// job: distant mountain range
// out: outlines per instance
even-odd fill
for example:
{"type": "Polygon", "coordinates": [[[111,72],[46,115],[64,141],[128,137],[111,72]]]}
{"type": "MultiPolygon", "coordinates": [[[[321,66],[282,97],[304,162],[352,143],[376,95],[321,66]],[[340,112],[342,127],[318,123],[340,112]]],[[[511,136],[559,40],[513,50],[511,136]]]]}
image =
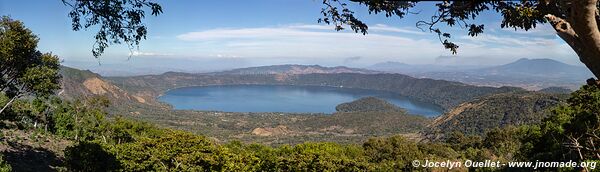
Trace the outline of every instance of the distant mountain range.
{"type": "MultiPolygon", "coordinates": [[[[493,66],[457,65],[421,64],[409,64],[391,61],[379,63],[363,68],[353,68],[341,66],[331,67],[327,67],[316,65],[300,65],[292,64],[252,67],[235,69],[217,72],[208,72],[211,71],[217,71],[215,67],[206,67],[190,69],[173,69],[161,67],[154,68],[141,73],[130,66],[111,66],[111,64],[95,65],[90,65],[88,68],[94,71],[105,71],[100,75],[121,76],[125,76],[146,74],[153,74],[157,75],[164,72],[165,70],[180,73],[185,72],[189,74],[194,73],[199,73],[211,75],[239,75],[262,74],[293,75],[302,74],[313,74],[317,73],[324,74],[347,73],[372,74],[381,73],[396,73],[408,75],[417,78],[427,78],[461,82],[468,84],[480,86],[491,86],[495,87],[506,86],[510,86],[521,87],[530,90],[538,90],[550,87],[560,87],[575,90],[585,83],[585,80],[593,76],[585,67],[571,65],[550,59],[531,59],[523,58],[508,64],[493,66]],[[108,68],[113,69],[112,72],[105,72],[108,68]]],[[[197,63],[194,61],[185,61],[188,63],[197,63]]],[[[232,68],[231,67],[222,67],[219,69],[228,68],[232,68]]],[[[168,71],[166,74],[173,73],[168,71]]]]}
{"type": "Polygon", "coordinates": [[[398,62],[389,61],[375,64],[365,68],[371,70],[388,72],[405,74],[422,73],[428,72],[445,71],[456,71],[481,68],[481,66],[450,66],[446,65],[426,64],[409,64],[398,62]]]}
{"type": "Polygon", "coordinates": [[[252,74],[310,74],[319,73],[323,74],[344,73],[351,73],[370,74],[383,73],[381,72],[372,70],[355,68],[351,68],[342,66],[332,67],[325,67],[318,65],[302,65],[289,64],[285,65],[277,65],[254,67],[236,69],[220,72],[215,72],[211,74],[245,75],[252,74]]]}
{"type": "Polygon", "coordinates": [[[531,59],[523,58],[508,64],[493,67],[480,69],[475,71],[482,72],[494,75],[516,75],[523,74],[531,76],[548,77],[587,77],[590,73],[587,68],[571,65],[566,64],[555,60],[549,59],[531,59]]]}
{"type": "Polygon", "coordinates": [[[447,66],[425,65],[412,65],[395,62],[389,62],[379,63],[368,67],[368,69],[396,73],[401,73],[420,78],[428,78],[462,82],[469,84],[487,86],[515,86],[533,90],[537,90],[549,87],[562,87],[570,89],[575,89],[584,84],[586,79],[593,77],[593,74],[585,67],[571,65],[550,59],[531,59],[523,58],[514,62],[497,66],[486,67],[464,66],[447,66]]]}

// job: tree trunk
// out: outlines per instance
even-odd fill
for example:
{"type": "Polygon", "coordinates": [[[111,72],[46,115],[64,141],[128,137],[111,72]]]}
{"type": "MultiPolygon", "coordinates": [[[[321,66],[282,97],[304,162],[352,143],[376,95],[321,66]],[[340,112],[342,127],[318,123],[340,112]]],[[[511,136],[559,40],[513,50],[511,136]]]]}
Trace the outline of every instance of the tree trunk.
{"type": "Polygon", "coordinates": [[[596,79],[600,78],[600,46],[595,46],[593,47],[597,50],[591,49],[584,48],[586,49],[581,52],[582,53],[577,53],[581,62],[585,64],[588,69],[593,73],[596,78],[596,79]]]}
{"type": "Polygon", "coordinates": [[[14,96],[8,103],[4,105],[2,109],[0,110],[0,114],[2,114],[4,110],[5,110],[20,96],[14,96]]]}
{"type": "Polygon", "coordinates": [[[566,19],[561,18],[551,14],[545,15],[556,31],[558,36],[562,38],[577,54],[581,62],[585,64],[588,69],[594,74],[596,78],[600,78],[600,31],[598,27],[599,22],[598,19],[598,10],[596,6],[598,0],[578,0],[572,2],[569,8],[571,12],[566,19]]]}

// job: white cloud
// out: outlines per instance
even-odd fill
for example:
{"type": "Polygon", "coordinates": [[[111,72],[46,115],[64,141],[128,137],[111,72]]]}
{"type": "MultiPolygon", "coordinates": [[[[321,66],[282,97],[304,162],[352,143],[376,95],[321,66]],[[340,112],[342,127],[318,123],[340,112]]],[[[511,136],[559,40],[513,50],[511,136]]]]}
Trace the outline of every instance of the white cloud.
{"type": "Polygon", "coordinates": [[[461,39],[471,41],[472,43],[479,44],[484,44],[488,43],[495,44],[511,46],[550,46],[557,45],[556,38],[551,38],[553,39],[538,37],[517,37],[503,36],[499,36],[488,34],[482,34],[478,36],[472,37],[467,35],[459,37],[461,39]]]}
{"type": "MultiPolygon", "coordinates": [[[[349,31],[336,32],[330,26],[322,25],[292,25],[273,27],[239,28],[232,28],[212,29],[181,34],[175,37],[186,45],[193,45],[197,47],[184,50],[188,56],[209,57],[230,57],[257,60],[277,59],[278,63],[282,61],[304,60],[315,64],[327,61],[342,63],[349,57],[364,57],[353,61],[353,64],[371,64],[382,61],[397,61],[411,63],[433,63],[438,56],[450,55],[449,51],[444,49],[437,39],[436,35],[408,29],[394,27],[381,24],[370,26],[371,32],[366,35],[359,34],[349,31]]],[[[562,59],[569,62],[569,59],[576,59],[574,53],[559,40],[555,37],[529,36],[518,34],[492,34],[488,33],[476,37],[464,36],[453,39],[459,46],[458,55],[462,57],[485,57],[486,59],[475,63],[502,63],[521,58],[545,58],[562,59]]]]}
{"type": "MultiPolygon", "coordinates": [[[[190,32],[178,35],[177,38],[181,40],[191,41],[221,39],[234,38],[238,39],[241,38],[260,38],[283,37],[293,37],[316,36],[321,36],[325,34],[332,36],[336,35],[338,36],[357,35],[356,33],[350,32],[334,32],[334,27],[327,25],[288,25],[290,26],[278,27],[245,28],[237,29],[226,28],[222,29],[216,29],[194,32],[190,32]],[[328,32],[320,32],[322,31],[330,31],[328,32]]],[[[418,35],[424,35],[428,33],[390,26],[382,24],[376,24],[368,28],[375,34],[378,32],[389,32],[406,33],[418,35]]]]}
{"type": "Polygon", "coordinates": [[[306,29],[323,30],[334,30],[335,27],[331,25],[310,25],[298,24],[296,25],[291,25],[287,26],[288,28],[301,29],[306,29]]]}
{"type": "Polygon", "coordinates": [[[238,55],[222,54],[212,54],[208,56],[212,57],[225,58],[238,58],[242,57],[238,55]]]}
{"type": "MultiPolygon", "coordinates": [[[[300,57],[313,58],[332,57],[343,58],[357,56],[376,58],[395,58],[399,57],[416,58],[425,56],[436,57],[444,52],[438,43],[431,39],[423,39],[411,38],[398,35],[380,34],[376,32],[372,32],[367,35],[358,34],[350,31],[345,31],[337,32],[330,28],[326,29],[324,25],[291,25],[293,26],[273,27],[245,28],[233,29],[229,28],[223,29],[214,29],[194,32],[190,32],[178,35],[177,39],[189,42],[212,42],[213,46],[205,46],[197,48],[193,53],[202,54],[240,54],[246,57],[300,57]]],[[[400,29],[383,25],[378,25],[374,30],[387,30],[391,32],[406,32],[400,29]]]]}
{"type": "Polygon", "coordinates": [[[170,56],[174,54],[167,53],[163,53],[149,52],[133,51],[132,50],[129,54],[129,56],[170,56]]]}
{"type": "Polygon", "coordinates": [[[406,33],[411,34],[422,35],[429,34],[429,33],[418,30],[413,30],[406,28],[402,28],[389,26],[384,24],[376,24],[373,26],[369,27],[370,32],[371,31],[382,32],[389,32],[406,33]]]}

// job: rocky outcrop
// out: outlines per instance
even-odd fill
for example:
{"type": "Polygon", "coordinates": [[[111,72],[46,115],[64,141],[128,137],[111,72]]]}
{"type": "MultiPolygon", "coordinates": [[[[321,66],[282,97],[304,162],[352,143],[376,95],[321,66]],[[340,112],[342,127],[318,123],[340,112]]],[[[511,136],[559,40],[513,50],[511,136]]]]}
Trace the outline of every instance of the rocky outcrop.
{"type": "Polygon", "coordinates": [[[138,94],[133,94],[126,91],[106,80],[101,76],[90,71],[86,71],[62,66],[61,71],[62,78],[61,82],[62,88],[59,92],[59,95],[68,99],[78,99],[93,96],[106,96],[114,103],[126,104],[131,103],[137,103],[146,104],[153,103],[148,100],[153,100],[152,95],[138,94]]]}

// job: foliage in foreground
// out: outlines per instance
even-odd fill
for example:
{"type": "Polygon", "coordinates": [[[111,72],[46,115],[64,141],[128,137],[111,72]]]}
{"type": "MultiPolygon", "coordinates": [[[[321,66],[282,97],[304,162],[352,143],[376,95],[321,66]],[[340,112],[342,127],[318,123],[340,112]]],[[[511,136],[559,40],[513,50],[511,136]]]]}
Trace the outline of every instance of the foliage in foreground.
{"type": "Polygon", "coordinates": [[[9,97],[10,101],[4,102],[0,105],[0,114],[17,99],[23,96],[32,95],[40,97],[46,97],[54,93],[54,90],[60,88],[59,80],[61,76],[58,74],[59,66],[59,57],[50,53],[42,53],[37,50],[37,44],[39,40],[22,22],[10,18],[6,16],[2,16],[0,20],[0,93],[9,97]]]}
{"type": "Polygon", "coordinates": [[[5,172],[12,171],[12,167],[6,162],[4,156],[0,156],[0,172],[5,172]]]}

